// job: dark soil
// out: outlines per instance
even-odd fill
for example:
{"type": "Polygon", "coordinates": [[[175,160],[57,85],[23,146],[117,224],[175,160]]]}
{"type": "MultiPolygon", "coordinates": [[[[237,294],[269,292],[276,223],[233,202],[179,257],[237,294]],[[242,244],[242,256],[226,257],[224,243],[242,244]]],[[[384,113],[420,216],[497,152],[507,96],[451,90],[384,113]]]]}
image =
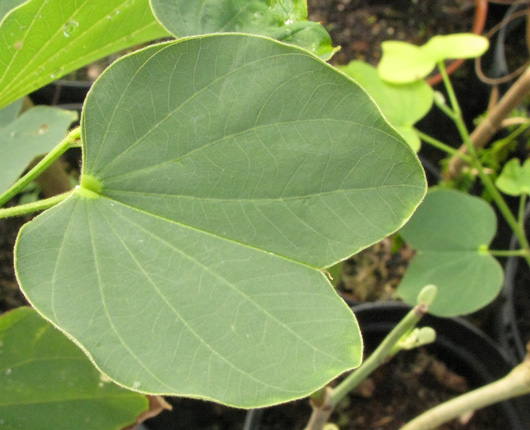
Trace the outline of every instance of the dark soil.
{"type": "MultiPolygon", "coordinates": [[[[423,412],[468,390],[467,379],[454,373],[424,350],[401,352],[390,362],[378,369],[360,388],[357,393],[350,396],[347,402],[339,407],[336,415],[337,423],[345,422],[340,429],[345,430],[372,429],[377,430],[397,430],[410,420],[423,412]]],[[[483,409],[470,416],[463,417],[441,426],[437,430],[476,430],[501,429],[506,424],[493,410],[483,409]]]]}
{"type": "Polygon", "coordinates": [[[396,300],[396,291],[410,261],[414,255],[414,251],[405,244],[400,244],[395,236],[391,236],[351,257],[344,262],[342,269],[342,278],[338,288],[342,296],[353,302],[396,300]]]}

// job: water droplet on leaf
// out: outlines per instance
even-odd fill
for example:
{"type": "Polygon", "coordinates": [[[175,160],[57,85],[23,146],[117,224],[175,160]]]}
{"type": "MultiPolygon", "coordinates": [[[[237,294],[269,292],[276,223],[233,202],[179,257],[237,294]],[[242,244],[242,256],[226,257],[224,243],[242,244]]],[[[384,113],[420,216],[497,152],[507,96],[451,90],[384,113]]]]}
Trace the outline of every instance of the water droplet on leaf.
{"type": "Polygon", "coordinates": [[[69,37],[75,32],[79,25],[78,21],[72,20],[68,22],[63,26],[63,33],[65,37],[69,37]]]}

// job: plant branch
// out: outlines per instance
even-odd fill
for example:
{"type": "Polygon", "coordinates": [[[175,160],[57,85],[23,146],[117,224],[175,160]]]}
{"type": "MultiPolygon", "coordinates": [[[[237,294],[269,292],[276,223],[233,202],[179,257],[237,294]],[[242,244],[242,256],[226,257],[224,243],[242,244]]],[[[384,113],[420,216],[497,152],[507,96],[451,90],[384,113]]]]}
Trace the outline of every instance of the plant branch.
{"type": "MultiPolygon", "coordinates": [[[[530,92],[530,68],[528,68],[510,88],[495,107],[490,111],[488,115],[476,128],[471,134],[470,139],[474,148],[477,149],[483,148],[500,128],[504,119],[507,118],[511,111],[519,105],[530,92]]],[[[464,164],[460,158],[453,156],[450,161],[447,173],[448,179],[458,177],[461,173],[464,164]]],[[[467,155],[469,149],[465,143],[458,150],[467,155]]]]}
{"type": "Polygon", "coordinates": [[[46,199],[41,200],[23,205],[0,209],[0,219],[17,216],[22,216],[47,209],[59,203],[65,199],[72,194],[75,190],[71,190],[71,191],[46,199]]]}
{"type": "MultiPolygon", "coordinates": [[[[472,160],[471,166],[476,168],[479,176],[485,188],[490,194],[510,227],[516,236],[521,246],[526,252],[524,257],[530,266],[530,247],[524,231],[512,213],[506,202],[496,187],[488,174],[484,170],[479,158],[473,142],[466,128],[456,96],[449,78],[446,72],[443,62],[439,62],[438,66],[443,77],[444,81],[451,103],[453,111],[456,115],[454,119],[458,130],[472,160]]],[[[529,79],[529,90],[530,88],[530,68],[527,72],[529,79]]]]}
{"type": "Polygon", "coordinates": [[[0,208],[3,206],[16,195],[22,191],[25,187],[41,174],[57,159],[70,148],[73,143],[80,139],[80,128],[78,127],[70,131],[66,137],[51,151],[25,175],[16,182],[6,191],[0,195],[0,208]]]}
{"type": "Polygon", "coordinates": [[[396,348],[401,339],[415,327],[418,322],[428,311],[428,306],[425,302],[420,302],[403,318],[385,338],[373,353],[360,366],[337,386],[333,389],[326,387],[323,391],[319,391],[316,400],[312,399],[312,403],[313,411],[305,430],[322,430],[324,425],[329,419],[336,405],[352,390],[390,357],[394,355],[400,348],[396,348]]]}
{"type": "Polygon", "coordinates": [[[442,424],[466,413],[514,397],[530,393],[530,357],[527,353],[525,360],[517,366],[506,376],[492,383],[455,398],[425,412],[425,413],[414,419],[401,428],[401,430],[429,430],[437,428],[442,424]]]}

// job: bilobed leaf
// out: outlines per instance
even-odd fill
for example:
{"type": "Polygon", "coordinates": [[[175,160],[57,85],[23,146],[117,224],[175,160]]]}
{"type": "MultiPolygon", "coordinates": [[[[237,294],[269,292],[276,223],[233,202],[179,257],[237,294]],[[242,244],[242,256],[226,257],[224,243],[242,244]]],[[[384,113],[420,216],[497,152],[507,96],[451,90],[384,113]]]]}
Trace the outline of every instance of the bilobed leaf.
{"type": "Polygon", "coordinates": [[[126,425],[134,423],[138,415],[149,407],[145,396],[120,388],[102,376],[78,347],[30,308],[22,307],[4,314],[0,319],[0,415],[0,428],[11,430],[71,430],[72,426],[86,430],[120,430],[126,425]]]}
{"type": "Polygon", "coordinates": [[[412,126],[427,114],[433,105],[433,89],[422,80],[400,85],[393,84],[383,81],[379,76],[376,68],[361,61],[352,61],[348,65],[339,67],[339,69],[360,83],[374,99],[388,120],[397,130],[416,153],[420,148],[420,139],[412,126]]]}
{"type": "Polygon", "coordinates": [[[518,159],[512,159],[506,163],[501,173],[495,182],[497,186],[503,193],[514,196],[518,196],[524,194],[530,195],[530,161],[526,160],[522,166],[521,165],[518,159]]]}
{"type": "Polygon", "coordinates": [[[29,0],[2,0],[0,3],[0,23],[2,20],[7,14],[9,12],[16,7],[19,6],[29,0]]]}
{"type": "Polygon", "coordinates": [[[1,109],[0,110],[0,130],[7,125],[11,123],[16,119],[20,112],[23,104],[23,99],[20,99],[1,109]]]}
{"type": "Polygon", "coordinates": [[[489,46],[489,42],[487,38],[479,35],[467,33],[460,34],[438,35],[430,39],[421,49],[427,52],[435,62],[442,61],[449,59],[466,59],[479,57],[485,53],[489,46]]]}
{"type": "Polygon", "coordinates": [[[407,42],[395,41],[387,41],[382,43],[383,56],[378,66],[379,74],[383,80],[394,83],[409,83],[426,77],[435,67],[437,63],[448,59],[473,58],[481,56],[487,49],[489,45],[488,39],[479,35],[462,33],[456,34],[433,36],[425,45],[418,47],[407,42]]]}
{"type": "Polygon", "coordinates": [[[499,292],[502,284],[503,272],[497,260],[488,253],[487,248],[496,232],[496,217],[490,206],[482,199],[452,190],[436,190],[429,193],[409,222],[400,230],[406,241],[418,252],[410,264],[398,290],[398,294],[408,303],[415,304],[419,293],[425,285],[434,284],[439,288],[436,299],[428,311],[434,314],[446,317],[467,314],[479,309],[493,300],[499,292]]]}
{"type": "Polygon", "coordinates": [[[0,194],[8,189],[19,177],[34,158],[50,151],[65,137],[69,126],[79,117],[76,112],[45,106],[37,106],[25,112],[14,121],[0,129],[0,172],[0,194]]]}
{"type": "Polygon", "coordinates": [[[268,36],[272,38],[302,47],[309,50],[324,59],[329,59],[336,50],[326,29],[318,23],[307,20],[307,7],[306,0],[197,0],[193,1],[185,0],[150,0],[155,14],[158,19],[170,33],[177,37],[189,36],[220,32],[240,32],[268,36]]]}
{"type": "Polygon", "coordinates": [[[240,407],[264,406],[305,396],[361,361],[362,343],[356,320],[326,279],[323,269],[378,240],[400,227],[419,203],[425,191],[425,178],[416,156],[384,120],[375,105],[355,83],[306,51],[262,37],[228,34],[199,37],[153,46],[115,62],[96,82],[87,99],[82,118],[84,158],[81,186],[71,197],[23,227],[16,248],[16,269],[22,290],[38,310],[78,341],[102,371],[124,386],[148,393],[160,393],[205,398],[240,407]]]}
{"type": "Polygon", "coordinates": [[[30,0],[7,15],[0,25],[0,108],[44,85],[55,80],[76,69],[116,51],[157,38],[168,35],[153,16],[147,0],[30,0]]]}
{"type": "Polygon", "coordinates": [[[434,68],[436,63],[427,52],[416,46],[406,42],[398,41],[386,41],[381,44],[382,50],[382,58],[377,68],[381,79],[388,82],[398,84],[402,84],[414,82],[427,76],[434,68]]]}

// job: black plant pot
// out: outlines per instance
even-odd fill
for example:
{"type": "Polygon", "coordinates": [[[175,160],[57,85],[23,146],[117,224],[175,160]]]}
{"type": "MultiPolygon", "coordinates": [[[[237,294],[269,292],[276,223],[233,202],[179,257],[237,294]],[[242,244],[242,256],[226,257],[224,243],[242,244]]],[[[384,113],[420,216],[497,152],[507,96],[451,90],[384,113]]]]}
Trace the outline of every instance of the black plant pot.
{"type": "MultiPolygon", "coordinates": [[[[523,360],[527,353],[526,345],[530,340],[530,319],[527,318],[530,313],[530,269],[524,259],[519,257],[509,257],[505,266],[504,282],[503,289],[501,293],[499,310],[497,316],[494,335],[496,339],[506,353],[514,360],[518,362],[523,360]]],[[[524,215],[525,230],[530,232],[530,204],[527,204],[524,215]]],[[[512,250],[519,248],[519,242],[513,234],[509,248],[512,250]]]]}
{"type": "Polygon", "coordinates": [[[496,337],[499,343],[512,359],[518,361],[522,361],[526,355],[526,343],[530,341],[528,337],[530,333],[530,321],[526,320],[523,316],[525,309],[530,309],[530,269],[527,264],[523,259],[516,257],[512,257],[508,259],[505,268],[505,276],[503,290],[501,294],[501,305],[499,309],[498,320],[496,326],[496,337]]]}
{"type": "MultiPolygon", "coordinates": [[[[428,351],[446,364],[449,369],[466,378],[472,388],[481,386],[505,376],[512,368],[514,364],[493,341],[474,326],[461,319],[443,319],[428,315],[421,321],[420,326],[429,326],[435,329],[437,333],[437,338],[435,342],[427,347],[428,351]]],[[[374,348],[382,339],[406,314],[410,308],[402,303],[396,302],[382,302],[361,304],[352,308],[359,322],[365,343],[370,348],[374,348]]],[[[490,406],[495,412],[495,416],[500,416],[505,424],[502,430],[524,430],[529,428],[530,422],[530,396],[521,397],[490,406]]],[[[265,430],[263,422],[270,409],[251,410],[247,415],[243,430],[265,430]]]]}

